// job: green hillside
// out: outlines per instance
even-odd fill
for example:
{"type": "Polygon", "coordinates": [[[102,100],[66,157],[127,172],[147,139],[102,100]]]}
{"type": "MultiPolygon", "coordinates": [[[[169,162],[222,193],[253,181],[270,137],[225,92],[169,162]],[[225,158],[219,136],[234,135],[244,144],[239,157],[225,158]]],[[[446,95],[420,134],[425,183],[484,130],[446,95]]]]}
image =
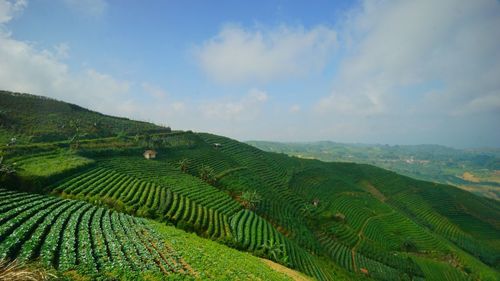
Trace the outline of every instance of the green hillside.
{"type": "Polygon", "coordinates": [[[285,143],[262,141],[249,141],[247,143],[265,151],[283,153],[301,158],[314,159],[329,162],[350,162],[366,164],[370,164],[418,179],[454,185],[473,193],[500,201],[500,149],[494,148],[459,149],[436,145],[387,145],[365,144],[349,144],[326,141],[306,143],[285,143]]]}
{"type": "MultiPolygon", "coordinates": [[[[416,180],[372,166],[348,163],[328,163],[266,152],[229,138],[206,133],[174,132],[151,125],[102,115],[78,108],[76,115],[83,113],[108,119],[109,132],[78,139],[78,145],[64,137],[49,142],[35,141],[0,146],[3,157],[0,202],[0,257],[30,261],[34,260],[68,278],[117,276],[123,279],[155,280],[173,278],[233,280],[285,280],[291,276],[274,270],[256,257],[265,258],[319,280],[500,280],[500,204],[496,201],[480,197],[451,186],[416,180]],[[148,148],[158,152],[155,159],[145,159],[142,154],[148,148]],[[122,122],[128,122],[130,131],[123,132],[122,122]],[[142,275],[133,275],[139,268],[142,275]]],[[[13,107],[1,107],[13,119],[1,125],[3,131],[27,137],[34,122],[42,122],[47,134],[57,125],[57,119],[40,121],[26,118],[33,112],[24,110],[23,102],[38,103],[49,111],[51,102],[62,108],[70,105],[32,96],[7,94],[13,107]],[[22,126],[9,126],[11,121],[22,126]]],[[[73,112],[60,110],[67,120],[73,120],[73,112]]]]}
{"type": "Polygon", "coordinates": [[[63,141],[109,137],[120,135],[132,135],[168,131],[171,129],[144,122],[134,121],[124,118],[112,117],[80,107],[80,106],[59,101],[44,97],[4,91],[0,91],[0,144],[8,144],[14,137],[17,144],[38,143],[44,142],[63,141]]]}

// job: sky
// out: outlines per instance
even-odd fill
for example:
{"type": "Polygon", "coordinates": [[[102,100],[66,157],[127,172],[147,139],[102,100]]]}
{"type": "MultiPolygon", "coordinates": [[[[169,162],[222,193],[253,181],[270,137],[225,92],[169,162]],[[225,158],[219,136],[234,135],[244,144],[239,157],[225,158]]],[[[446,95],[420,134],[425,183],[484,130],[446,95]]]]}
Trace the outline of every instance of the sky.
{"type": "Polygon", "coordinates": [[[174,129],[210,132],[242,140],[304,141],[329,140],[343,142],[394,144],[439,144],[456,147],[500,147],[500,0],[473,0],[315,1],[222,1],[42,0],[0,0],[0,89],[46,96],[73,103],[104,113],[170,126],[174,129]]]}

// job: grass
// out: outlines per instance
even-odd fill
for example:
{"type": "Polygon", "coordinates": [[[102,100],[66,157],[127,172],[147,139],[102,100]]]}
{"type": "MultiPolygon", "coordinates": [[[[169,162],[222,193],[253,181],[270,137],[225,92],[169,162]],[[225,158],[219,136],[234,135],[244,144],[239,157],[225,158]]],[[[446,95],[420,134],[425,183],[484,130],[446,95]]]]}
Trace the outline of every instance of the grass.
{"type": "Polygon", "coordinates": [[[292,280],[288,275],[275,271],[260,259],[248,253],[238,251],[218,243],[201,238],[194,234],[183,231],[170,226],[166,226],[151,220],[151,225],[159,234],[164,236],[166,241],[189,263],[200,279],[235,280],[267,280],[271,281],[278,280],[292,280]]]}
{"type": "Polygon", "coordinates": [[[0,260],[0,280],[21,281],[27,281],[29,280],[38,281],[56,279],[57,276],[36,264],[27,264],[21,263],[16,260],[10,261],[4,260],[0,260]]]}
{"type": "Polygon", "coordinates": [[[18,170],[21,175],[25,175],[46,177],[66,171],[82,167],[94,163],[94,160],[87,158],[68,152],[63,152],[59,153],[56,153],[37,155],[27,158],[23,158],[15,162],[18,170]]]}

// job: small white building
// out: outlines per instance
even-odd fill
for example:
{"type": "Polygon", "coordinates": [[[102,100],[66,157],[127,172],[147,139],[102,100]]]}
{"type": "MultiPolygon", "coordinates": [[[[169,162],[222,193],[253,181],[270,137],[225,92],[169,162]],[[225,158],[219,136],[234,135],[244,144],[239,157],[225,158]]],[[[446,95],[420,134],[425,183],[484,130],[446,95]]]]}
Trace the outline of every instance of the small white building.
{"type": "Polygon", "coordinates": [[[147,159],[152,159],[156,158],[157,152],[154,150],[146,150],[143,154],[144,158],[147,159]]]}

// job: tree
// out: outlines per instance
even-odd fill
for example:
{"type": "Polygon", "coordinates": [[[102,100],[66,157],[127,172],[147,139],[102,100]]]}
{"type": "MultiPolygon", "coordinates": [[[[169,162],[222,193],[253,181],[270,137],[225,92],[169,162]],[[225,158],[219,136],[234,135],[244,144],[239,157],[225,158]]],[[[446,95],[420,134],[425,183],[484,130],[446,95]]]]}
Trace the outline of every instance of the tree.
{"type": "Polygon", "coordinates": [[[253,191],[246,191],[241,194],[240,199],[244,207],[251,210],[255,209],[256,205],[261,202],[262,199],[260,195],[255,190],[253,191]]]}
{"type": "Polygon", "coordinates": [[[407,239],[405,240],[404,240],[401,246],[401,248],[403,251],[410,252],[417,252],[418,250],[417,246],[412,240],[408,239],[407,239]]]}
{"type": "Polygon", "coordinates": [[[69,139],[70,144],[74,144],[74,147],[77,148],[79,147],[80,131],[80,120],[78,119],[74,120],[70,120],[69,125],[70,128],[74,130],[73,135],[70,140],[69,139]]]}
{"type": "Polygon", "coordinates": [[[216,179],[214,169],[209,166],[202,165],[202,166],[199,172],[199,175],[202,180],[210,184],[211,184],[215,183],[216,179]]]}
{"type": "Polygon", "coordinates": [[[180,170],[181,171],[185,173],[188,171],[190,164],[191,164],[189,159],[185,158],[181,159],[183,160],[180,160],[177,164],[180,170]]]}
{"type": "Polygon", "coordinates": [[[300,210],[304,216],[309,218],[312,217],[312,213],[315,208],[314,205],[307,203],[305,203],[301,208],[300,210]]]}
{"type": "Polygon", "coordinates": [[[127,132],[126,132],[122,130],[123,131],[121,131],[117,133],[117,137],[118,139],[123,141],[127,140],[127,132]]]}
{"type": "Polygon", "coordinates": [[[0,175],[4,175],[16,173],[16,171],[13,165],[8,164],[4,163],[4,158],[2,155],[0,158],[0,175]]]}
{"type": "Polygon", "coordinates": [[[284,265],[289,266],[289,259],[287,253],[286,255],[285,245],[280,243],[279,243],[272,238],[268,240],[259,248],[264,252],[264,253],[267,258],[278,262],[284,265]]]}

